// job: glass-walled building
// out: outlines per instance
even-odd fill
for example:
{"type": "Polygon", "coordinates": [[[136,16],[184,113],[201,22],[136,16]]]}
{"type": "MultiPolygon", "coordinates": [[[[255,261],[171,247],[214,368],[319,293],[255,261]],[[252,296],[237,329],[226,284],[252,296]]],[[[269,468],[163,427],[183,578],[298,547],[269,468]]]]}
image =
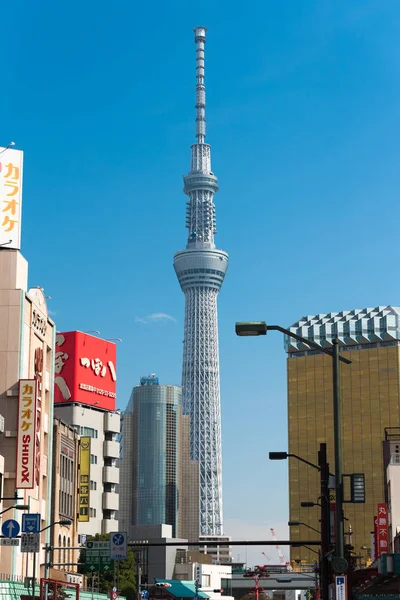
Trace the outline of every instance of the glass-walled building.
{"type": "Polygon", "coordinates": [[[189,418],[182,415],[182,388],[178,386],[160,384],[157,376],[141,377],[140,384],[133,388],[128,406],[123,416],[121,433],[120,488],[121,503],[119,514],[120,525],[131,535],[133,526],[155,525],[164,524],[171,525],[174,538],[188,532],[187,522],[193,516],[198,524],[198,509],[193,512],[187,510],[189,500],[183,491],[182,480],[188,486],[187,473],[192,471],[194,484],[198,481],[198,464],[190,461],[188,441],[189,418]]]}
{"type": "MultiPolygon", "coordinates": [[[[400,428],[400,307],[381,306],[374,308],[360,309],[303,317],[290,328],[291,332],[309,339],[324,348],[330,348],[335,337],[339,340],[340,351],[352,364],[340,364],[341,390],[341,421],[343,473],[365,473],[366,504],[345,503],[345,534],[352,527],[351,543],[357,552],[362,548],[367,556],[371,553],[370,533],[373,529],[378,503],[385,503],[384,468],[382,446],[386,427],[400,428]]],[[[333,398],[332,379],[332,358],[292,338],[286,338],[288,385],[289,452],[316,464],[319,445],[322,441],[327,444],[329,471],[334,472],[333,398]]],[[[320,527],[318,509],[301,507],[301,501],[317,502],[320,495],[319,472],[292,458],[289,463],[290,521],[300,521],[316,529],[320,527]]],[[[291,559],[313,562],[315,557],[306,548],[292,547],[291,559]]],[[[307,531],[302,524],[290,529],[291,541],[304,539],[307,531]]],[[[345,486],[347,498],[350,492],[345,486]]]]}
{"type": "Polygon", "coordinates": [[[177,447],[178,409],[181,404],[182,393],[180,387],[167,385],[159,385],[158,377],[153,376],[141,378],[140,386],[135,387],[132,393],[133,397],[134,435],[136,439],[136,452],[133,456],[134,524],[138,525],[167,524],[172,525],[174,537],[176,533],[178,514],[178,466],[177,461],[178,451],[177,447]]]}

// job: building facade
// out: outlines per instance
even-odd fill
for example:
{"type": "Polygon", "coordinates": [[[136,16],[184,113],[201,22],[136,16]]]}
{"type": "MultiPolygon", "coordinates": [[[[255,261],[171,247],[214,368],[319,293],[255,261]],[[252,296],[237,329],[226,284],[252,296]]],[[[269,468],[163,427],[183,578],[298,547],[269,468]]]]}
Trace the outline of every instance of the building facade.
{"type": "MultiPolygon", "coordinates": [[[[52,562],[56,565],[55,570],[63,572],[63,579],[67,579],[67,573],[76,573],[79,551],[72,549],[78,547],[78,479],[79,457],[79,436],[75,428],[55,418],[53,426],[53,462],[51,516],[51,522],[56,524],[51,529],[51,545],[57,549],[52,554],[52,562]],[[60,525],[63,520],[70,520],[70,525],[60,525]]],[[[55,577],[53,572],[50,577],[55,577]]]]}
{"type": "MultiPolygon", "coordinates": [[[[189,456],[189,420],[182,418],[182,389],[178,386],[162,385],[154,374],[140,379],[140,385],[133,388],[128,406],[123,416],[121,439],[121,459],[120,464],[121,478],[120,493],[122,500],[119,514],[120,524],[132,535],[133,526],[162,525],[171,525],[173,537],[179,537],[189,528],[191,514],[188,510],[189,495],[185,493],[185,488],[190,486],[192,480],[196,489],[196,464],[192,465],[189,456]]],[[[198,515],[194,515],[192,530],[198,515]]]]}
{"type": "MultiPolygon", "coordinates": [[[[3,496],[12,498],[18,490],[19,505],[29,505],[29,513],[40,513],[42,529],[50,523],[51,510],[52,432],[53,406],[53,373],[55,338],[55,326],[48,314],[45,296],[41,288],[28,288],[28,264],[19,251],[0,247],[0,412],[4,419],[4,430],[0,435],[0,453],[4,458],[4,475],[3,496]]],[[[33,574],[32,554],[21,553],[19,547],[1,547],[1,571],[4,577],[24,578],[25,573],[33,574]]],[[[40,550],[37,561],[36,576],[39,577],[39,565],[44,563],[44,551],[40,550]]],[[[8,517],[21,521],[21,511],[14,510],[7,513],[8,517]]],[[[48,541],[49,531],[41,533],[41,547],[48,541]]],[[[13,502],[5,501],[2,508],[12,507],[13,502]]]]}
{"type": "Polygon", "coordinates": [[[181,288],[185,295],[185,322],[182,376],[183,398],[183,414],[190,416],[190,458],[199,463],[199,498],[198,535],[223,535],[222,498],[222,464],[219,361],[217,299],[228,267],[228,254],[215,248],[214,237],[216,230],[214,196],[218,189],[217,179],[211,168],[211,147],[206,143],[204,46],[206,39],[206,29],[198,26],[195,30],[197,76],[196,95],[196,143],[192,145],[191,168],[189,174],[184,177],[184,191],[188,196],[186,219],[188,234],[186,249],[175,254],[174,266],[181,288]]]}
{"type": "Polygon", "coordinates": [[[118,461],[120,453],[119,435],[120,431],[120,415],[116,408],[116,345],[109,341],[81,332],[58,333],[55,358],[55,415],[64,422],[72,426],[81,437],[90,438],[90,466],[88,475],[79,472],[79,510],[78,527],[79,541],[82,535],[87,536],[118,531],[117,512],[119,508],[119,499],[117,488],[119,481],[118,461]]]}
{"type": "MultiPolygon", "coordinates": [[[[343,474],[365,473],[366,504],[344,504],[345,534],[352,527],[351,543],[357,553],[362,546],[370,549],[373,525],[378,503],[385,502],[384,467],[382,444],[385,428],[400,426],[400,311],[398,307],[387,306],[304,317],[290,328],[292,332],[312,340],[324,347],[331,347],[333,338],[339,339],[340,353],[352,361],[350,365],[340,363],[341,393],[341,421],[343,474]]],[[[334,472],[332,361],[330,357],[291,338],[286,338],[288,381],[288,403],[289,451],[315,464],[320,442],[326,442],[330,471],[334,472]]],[[[294,459],[289,459],[290,520],[303,522],[319,530],[319,515],[317,508],[300,508],[301,501],[317,502],[320,495],[318,472],[294,459]]],[[[314,556],[303,548],[292,548],[291,559],[313,562],[314,556]]],[[[291,527],[291,540],[307,538],[309,533],[305,526],[291,527]]]]}
{"type": "Polygon", "coordinates": [[[216,537],[210,536],[200,536],[199,541],[202,543],[199,547],[199,551],[207,556],[211,557],[213,564],[218,565],[229,565],[232,561],[232,548],[230,544],[232,538],[228,536],[220,536],[216,537]],[[209,544],[213,542],[218,542],[219,546],[209,544]]]}

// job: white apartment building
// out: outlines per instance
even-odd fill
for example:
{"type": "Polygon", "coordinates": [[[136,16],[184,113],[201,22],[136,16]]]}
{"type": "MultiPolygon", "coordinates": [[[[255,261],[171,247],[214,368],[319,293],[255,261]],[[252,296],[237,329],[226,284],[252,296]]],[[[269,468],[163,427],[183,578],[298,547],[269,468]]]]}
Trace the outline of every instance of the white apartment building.
{"type": "Polygon", "coordinates": [[[81,436],[87,436],[91,437],[90,495],[89,522],[78,522],[79,541],[82,541],[82,535],[91,536],[97,533],[107,533],[118,531],[117,512],[119,508],[119,497],[116,487],[119,483],[119,472],[118,463],[120,448],[118,438],[120,430],[120,415],[119,411],[111,412],[95,407],[90,407],[74,403],[62,405],[55,405],[55,416],[72,425],[81,436]]]}

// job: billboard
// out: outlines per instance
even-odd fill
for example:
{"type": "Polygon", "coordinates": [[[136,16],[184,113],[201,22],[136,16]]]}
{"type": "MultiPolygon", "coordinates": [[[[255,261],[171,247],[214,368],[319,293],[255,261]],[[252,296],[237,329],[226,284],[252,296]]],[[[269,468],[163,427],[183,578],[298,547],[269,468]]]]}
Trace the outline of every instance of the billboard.
{"type": "Polygon", "coordinates": [[[377,504],[377,522],[376,526],[377,530],[377,537],[376,558],[380,558],[381,554],[388,553],[388,522],[387,505],[383,503],[377,504]]]}
{"type": "Polygon", "coordinates": [[[90,466],[91,444],[91,438],[87,436],[80,438],[80,457],[79,480],[78,511],[78,521],[83,522],[89,522],[90,490],[90,466]]]}
{"type": "Polygon", "coordinates": [[[0,247],[15,249],[20,249],[21,241],[22,186],[23,152],[18,150],[0,147],[0,247]]]}
{"type": "Polygon", "coordinates": [[[77,331],[62,333],[58,333],[56,338],[55,359],[55,388],[54,395],[55,403],[76,402],[112,411],[116,409],[116,344],[88,334],[77,331]]]}
{"type": "Polygon", "coordinates": [[[36,441],[35,437],[36,429],[37,380],[33,379],[23,379],[19,381],[18,404],[17,429],[17,446],[16,469],[16,489],[32,489],[35,485],[35,471],[36,441]]]}

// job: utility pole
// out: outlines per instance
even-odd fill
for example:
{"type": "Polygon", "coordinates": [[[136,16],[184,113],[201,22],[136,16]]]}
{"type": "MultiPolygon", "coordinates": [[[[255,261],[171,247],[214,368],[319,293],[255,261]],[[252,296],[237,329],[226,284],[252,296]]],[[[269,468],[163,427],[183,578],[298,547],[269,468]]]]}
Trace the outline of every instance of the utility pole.
{"type": "Polygon", "coordinates": [[[327,454],[326,443],[321,443],[318,455],[318,464],[320,471],[320,485],[321,507],[321,545],[320,568],[320,576],[321,600],[328,600],[329,594],[329,564],[327,556],[329,551],[330,535],[330,514],[329,491],[329,465],[327,462],[327,454]]]}
{"type": "Polygon", "coordinates": [[[339,352],[339,339],[333,339],[333,402],[334,424],[335,473],[336,531],[336,548],[335,557],[337,560],[333,566],[337,572],[345,572],[347,569],[347,562],[344,558],[344,537],[343,514],[343,493],[342,470],[341,428],[341,413],[340,390],[340,375],[339,352]]]}

